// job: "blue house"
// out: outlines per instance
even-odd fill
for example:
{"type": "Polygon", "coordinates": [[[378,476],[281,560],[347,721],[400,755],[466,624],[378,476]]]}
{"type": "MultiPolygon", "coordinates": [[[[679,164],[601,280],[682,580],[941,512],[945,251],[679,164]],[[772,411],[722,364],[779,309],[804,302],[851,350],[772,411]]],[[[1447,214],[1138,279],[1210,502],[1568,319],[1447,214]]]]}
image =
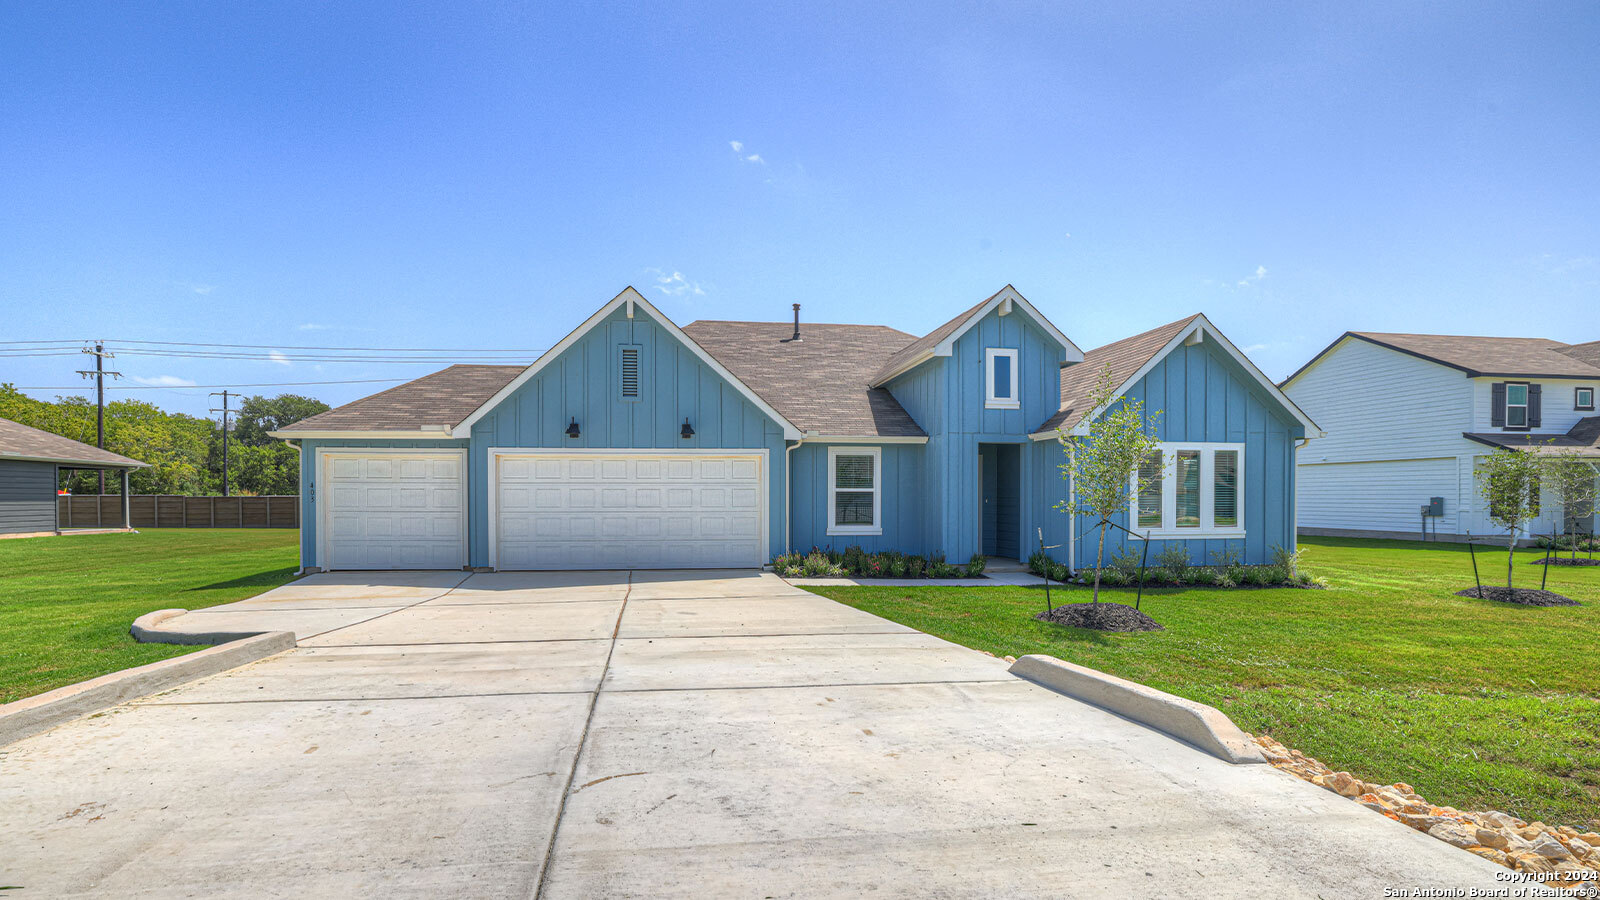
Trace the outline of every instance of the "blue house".
{"type": "Polygon", "coordinates": [[[614,297],[529,367],[458,365],[275,431],[301,448],[302,562],[306,570],[445,568],[531,569],[757,567],[787,549],[856,545],[965,559],[976,553],[1025,560],[1044,541],[1065,561],[1082,560],[1083,528],[1055,508],[1067,496],[1057,429],[1082,428],[1096,411],[1082,409],[1085,387],[1108,362],[1127,392],[1166,412],[1159,426],[1181,472],[1168,481],[1161,510],[1129,510],[1153,541],[1184,540],[1198,560],[1226,541],[1260,562],[1274,545],[1293,546],[1293,445],[1316,430],[1233,345],[1199,315],[1086,355],[1010,285],[921,337],[883,326],[822,324],[791,323],[700,321],[681,328],[631,287],[614,297]],[[1229,516],[1212,510],[1229,495],[1205,487],[1230,472],[1238,485],[1229,516]]]}

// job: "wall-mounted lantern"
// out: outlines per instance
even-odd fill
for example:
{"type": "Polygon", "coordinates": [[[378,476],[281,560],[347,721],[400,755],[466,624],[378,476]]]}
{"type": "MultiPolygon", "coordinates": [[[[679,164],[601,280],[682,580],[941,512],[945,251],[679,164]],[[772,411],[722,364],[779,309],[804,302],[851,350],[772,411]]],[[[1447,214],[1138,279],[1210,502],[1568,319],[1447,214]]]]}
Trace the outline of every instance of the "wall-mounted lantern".
{"type": "Polygon", "coordinates": [[[566,434],[570,438],[576,439],[580,437],[580,428],[574,416],[570,424],[566,430],[566,434]]]}
{"type": "Polygon", "coordinates": [[[683,439],[690,439],[695,435],[695,431],[687,418],[686,418],[682,426],[680,434],[683,439]]]}

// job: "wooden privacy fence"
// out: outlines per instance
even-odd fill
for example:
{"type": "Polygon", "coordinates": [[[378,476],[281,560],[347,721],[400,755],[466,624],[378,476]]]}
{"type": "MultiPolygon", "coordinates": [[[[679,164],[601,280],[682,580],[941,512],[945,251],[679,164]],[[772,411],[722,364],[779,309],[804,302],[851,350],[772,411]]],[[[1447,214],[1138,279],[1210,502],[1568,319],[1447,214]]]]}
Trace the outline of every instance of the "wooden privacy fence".
{"type": "MultiPolygon", "coordinates": [[[[231,496],[131,495],[129,499],[131,526],[135,528],[299,528],[299,496],[231,496]]],[[[58,496],[58,528],[113,528],[122,526],[121,495],[58,496]]]]}

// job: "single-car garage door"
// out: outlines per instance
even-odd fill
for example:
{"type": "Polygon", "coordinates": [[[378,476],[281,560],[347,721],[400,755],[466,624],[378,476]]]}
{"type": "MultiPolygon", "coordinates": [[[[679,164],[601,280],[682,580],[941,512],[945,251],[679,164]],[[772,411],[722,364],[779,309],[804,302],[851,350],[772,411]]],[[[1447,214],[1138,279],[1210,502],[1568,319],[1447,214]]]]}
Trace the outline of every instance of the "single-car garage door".
{"type": "Polygon", "coordinates": [[[466,492],[464,453],[459,451],[394,453],[326,451],[321,455],[321,491],[323,502],[319,559],[324,569],[461,569],[466,563],[465,500],[466,492]]]}
{"type": "Polygon", "coordinates": [[[496,569],[693,568],[758,567],[765,563],[765,455],[718,451],[669,453],[505,452],[495,455],[494,511],[496,569]]]}

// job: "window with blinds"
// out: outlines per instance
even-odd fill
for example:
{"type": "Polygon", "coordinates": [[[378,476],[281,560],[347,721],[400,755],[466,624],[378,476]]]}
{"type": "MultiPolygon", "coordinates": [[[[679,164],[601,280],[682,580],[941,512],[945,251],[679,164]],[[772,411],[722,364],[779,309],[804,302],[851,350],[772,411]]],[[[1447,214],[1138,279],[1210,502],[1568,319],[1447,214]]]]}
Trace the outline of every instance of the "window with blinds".
{"type": "Polygon", "coordinates": [[[625,345],[619,348],[619,371],[620,399],[625,400],[640,400],[640,366],[641,352],[637,345],[625,345]]]}
{"type": "Polygon", "coordinates": [[[829,452],[829,517],[828,534],[881,534],[880,512],[881,506],[881,451],[877,448],[860,449],[832,447],[829,452]]]}
{"type": "Polygon", "coordinates": [[[1219,450],[1214,453],[1213,518],[1213,524],[1217,527],[1234,527],[1238,525],[1238,450],[1219,450]]]}
{"type": "Polygon", "coordinates": [[[1200,524],[1201,501],[1200,452],[1196,450],[1181,450],[1177,452],[1175,470],[1176,492],[1176,526],[1182,528],[1198,528],[1200,524]]]}
{"type": "Polygon", "coordinates": [[[1137,521],[1140,528],[1160,528],[1162,523],[1163,471],[1161,451],[1156,451],[1145,458],[1140,467],[1139,474],[1140,489],[1138,497],[1137,521]]]}

